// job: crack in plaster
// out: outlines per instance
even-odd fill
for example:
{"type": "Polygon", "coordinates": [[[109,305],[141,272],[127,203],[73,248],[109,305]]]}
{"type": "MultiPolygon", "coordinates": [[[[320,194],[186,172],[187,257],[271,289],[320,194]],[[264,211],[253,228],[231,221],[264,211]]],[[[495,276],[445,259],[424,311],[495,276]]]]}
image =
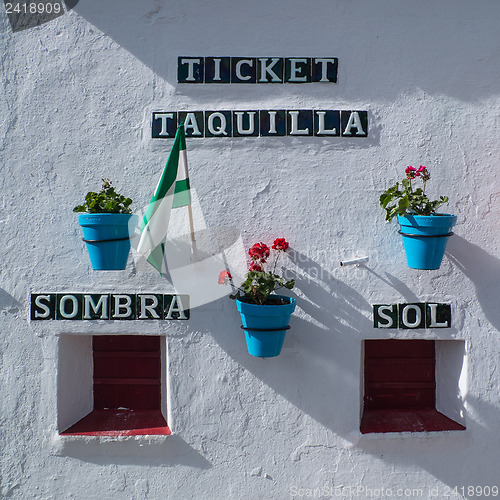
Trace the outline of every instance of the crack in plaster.
{"type": "Polygon", "coordinates": [[[266,184],[263,188],[258,188],[258,190],[252,197],[252,199],[251,203],[253,208],[255,208],[255,206],[256,202],[266,193],[270,193],[270,188],[271,182],[269,179],[266,184]]]}
{"type": "MultiPolygon", "coordinates": [[[[310,444],[304,443],[295,449],[291,456],[293,462],[301,462],[304,456],[308,456],[312,451],[320,450],[322,449],[327,450],[336,449],[336,446],[332,445],[318,444],[310,444]]],[[[338,463],[334,463],[330,465],[330,466],[333,473],[337,472],[338,468],[338,463]]]]}

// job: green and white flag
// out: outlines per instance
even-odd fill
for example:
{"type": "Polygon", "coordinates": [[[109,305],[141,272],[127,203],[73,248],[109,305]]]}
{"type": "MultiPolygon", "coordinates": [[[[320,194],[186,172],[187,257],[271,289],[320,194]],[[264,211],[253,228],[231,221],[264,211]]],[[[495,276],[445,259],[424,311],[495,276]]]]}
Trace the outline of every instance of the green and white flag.
{"type": "Polygon", "coordinates": [[[140,240],[136,250],[141,254],[160,272],[165,271],[164,258],[164,251],[170,216],[171,209],[190,205],[191,201],[184,127],[182,123],[177,130],[173,145],[165,167],[146,212],[141,225],[140,240]]]}

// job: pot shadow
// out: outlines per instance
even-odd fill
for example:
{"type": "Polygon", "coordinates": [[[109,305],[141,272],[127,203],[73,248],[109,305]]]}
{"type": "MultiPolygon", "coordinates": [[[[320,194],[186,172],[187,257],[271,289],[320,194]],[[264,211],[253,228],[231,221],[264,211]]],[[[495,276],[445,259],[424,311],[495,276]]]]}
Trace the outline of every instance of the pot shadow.
{"type": "Polygon", "coordinates": [[[211,311],[192,312],[188,327],[193,332],[204,331],[212,335],[219,345],[234,361],[275,392],[322,425],[347,438],[354,431],[358,433],[359,425],[353,429],[352,420],[341,415],[359,415],[360,398],[352,396],[361,392],[361,341],[372,324],[369,318],[370,305],[358,292],[334,278],[311,259],[295,252],[294,256],[297,272],[287,272],[287,278],[296,280],[295,288],[288,293],[297,300],[297,308],[290,321],[291,329],[287,332],[281,354],[273,358],[254,358],[247,353],[243,332],[240,330],[241,320],[233,302],[225,297],[209,305],[211,311]],[[214,308],[218,309],[218,319],[207,327],[214,308]]]}
{"type": "Polygon", "coordinates": [[[399,279],[389,273],[386,272],[384,277],[379,274],[369,267],[364,267],[367,271],[378,279],[386,284],[401,294],[404,299],[410,303],[415,302],[419,302],[421,301],[419,297],[404,283],[399,279]]]}
{"type": "Polygon", "coordinates": [[[477,300],[487,319],[496,330],[500,331],[500,309],[498,306],[498,296],[491,291],[497,289],[500,281],[500,259],[493,256],[480,247],[471,243],[462,237],[455,235],[449,241],[447,247],[447,254],[451,261],[468,277],[475,287],[476,295],[477,300]]]}

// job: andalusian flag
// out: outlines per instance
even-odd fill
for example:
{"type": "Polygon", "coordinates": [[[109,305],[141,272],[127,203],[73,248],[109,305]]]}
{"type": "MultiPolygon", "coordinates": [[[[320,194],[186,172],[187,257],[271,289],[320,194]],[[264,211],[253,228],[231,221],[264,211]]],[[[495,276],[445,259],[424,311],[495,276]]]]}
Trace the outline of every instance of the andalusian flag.
{"type": "Polygon", "coordinates": [[[191,201],[186,152],[184,124],[180,124],[177,130],[174,142],[164,170],[145,214],[141,227],[140,240],[137,249],[153,266],[161,272],[165,271],[164,258],[164,251],[171,209],[190,205],[191,201]]]}

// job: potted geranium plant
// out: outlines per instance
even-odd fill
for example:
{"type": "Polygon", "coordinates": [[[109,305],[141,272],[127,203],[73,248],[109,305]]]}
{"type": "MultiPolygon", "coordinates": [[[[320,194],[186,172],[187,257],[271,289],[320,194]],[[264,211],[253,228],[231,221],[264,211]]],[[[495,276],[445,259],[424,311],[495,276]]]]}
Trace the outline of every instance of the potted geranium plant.
{"type": "MultiPolygon", "coordinates": [[[[280,354],[286,331],[289,327],[289,321],[296,305],[295,299],[286,296],[274,294],[276,290],[283,288],[291,290],[294,285],[294,280],[287,280],[275,273],[280,255],[288,250],[289,245],[284,238],[279,238],[274,241],[271,249],[265,244],[261,242],[254,244],[249,250],[251,261],[246,277],[239,287],[235,287],[237,291],[229,297],[236,300],[237,307],[241,317],[249,354],[258,357],[274,357],[280,354]],[[270,270],[264,270],[273,249],[276,256],[270,270]]],[[[234,287],[231,274],[225,270],[219,274],[219,284],[230,284],[234,287]]]]}
{"type": "Polygon", "coordinates": [[[430,270],[439,268],[444,254],[448,237],[452,235],[451,228],[456,224],[457,216],[450,214],[436,213],[437,208],[448,202],[448,196],[441,196],[432,202],[425,193],[426,185],[430,178],[430,174],[426,166],[421,166],[417,169],[409,165],[405,171],[406,176],[401,182],[401,188],[398,182],[383,193],[380,197],[380,206],[386,210],[386,220],[391,221],[396,215],[400,226],[400,233],[403,237],[403,243],[409,268],[430,270]],[[414,182],[422,181],[422,187],[415,187],[414,182]]]}
{"type": "Polygon", "coordinates": [[[132,200],[116,192],[109,179],[102,179],[103,183],[100,192],[88,192],[82,205],[76,206],[72,211],[80,213],[78,219],[84,235],[83,239],[86,243],[93,270],[120,270],[125,269],[130,249],[130,236],[138,220],[137,216],[132,214],[130,207],[132,200]]]}

